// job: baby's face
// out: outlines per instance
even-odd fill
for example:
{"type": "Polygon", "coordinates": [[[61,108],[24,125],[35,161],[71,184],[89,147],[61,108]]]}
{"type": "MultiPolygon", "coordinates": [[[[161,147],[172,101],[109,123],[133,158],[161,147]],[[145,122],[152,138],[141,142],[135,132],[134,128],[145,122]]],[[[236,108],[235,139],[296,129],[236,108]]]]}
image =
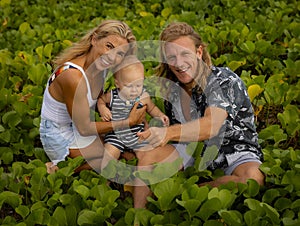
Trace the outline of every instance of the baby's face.
{"type": "Polygon", "coordinates": [[[117,75],[115,80],[117,88],[119,89],[120,94],[123,99],[130,100],[134,100],[142,94],[144,78],[144,68],[138,65],[133,65],[131,66],[130,66],[120,70],[117,75]]]}

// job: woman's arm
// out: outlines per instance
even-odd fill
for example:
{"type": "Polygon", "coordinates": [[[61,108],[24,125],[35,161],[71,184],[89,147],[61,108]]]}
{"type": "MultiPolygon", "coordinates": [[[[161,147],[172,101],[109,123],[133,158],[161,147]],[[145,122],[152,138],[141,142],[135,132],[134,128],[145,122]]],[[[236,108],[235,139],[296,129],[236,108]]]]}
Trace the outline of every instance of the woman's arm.
{"type": "Polygon", "coordinates": [[[80,71],[74,69],[70,69],[62,73],[67,73],[63,76],[60,76],[56,78],[61,90],[61,95],[67,107],[67,109],[71,117],[79,132],[82,136],[86,136],[98,134],[103,134],[111,131],[117,128],[125,128],[142,122],[145,116],[146,106],[142,107],[144,108],[137,109],[137,104],[134,106],[127,119],[118,121],[100,122],[95,122],[90,120],[90,110],[87,98],[87,85],[85,80],[80,71]]]}

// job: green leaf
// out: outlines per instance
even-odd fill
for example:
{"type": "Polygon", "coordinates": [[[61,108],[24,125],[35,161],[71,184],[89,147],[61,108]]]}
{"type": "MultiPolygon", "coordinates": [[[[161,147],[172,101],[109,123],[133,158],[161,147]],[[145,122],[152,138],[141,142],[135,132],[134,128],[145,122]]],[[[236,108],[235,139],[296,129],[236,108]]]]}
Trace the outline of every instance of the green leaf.
{"type": "Polygon", "coordinates": [[[13,162],[14,154],[13,150],[11,148],[5,147],[0,147],[1,152],[2,151],[4,150],[6,151],[1,153],[3,154],[0,155],[1,156],[1,160],[2,160],[4,164],[11,164],[13,162]]]}
{"type": "Polygon", "coordinates": [[[248,188],[246,192],[244,193],[245,197],[254,197],[258,194],[260,189],[260,185],[253,179],[249,179],[247,182],[248,188]]]}
{"type": "Polygon", "coordinates": [[[182,200],[185,201],[189,200],[190,199],[196,199],[202,202],[208,198],[208,196],[209,190],[207,186],[202,186],[200,187],[196,184],[194,184],[186,189],[182,194],[182,200]]]}
{"type": "Polygon", "coordinates": [[[154,168],[152,171],[140,170],[134,172],[134,175],[139,178],[143,180],[146,180],[149,184],[153,184],[163,181],[177,173],[182,163],[182,158],[177,158],[175,161],[171,162],[158,163],[154,168]]]}
{"type": "Polygon", "coordinates": [[[255,44],[252,42],[247,40],[247,41],[241,44],[240,47],[244,52],[245,50],[245,52],[250,54],[254,52],[255,48],[255,44]]]}
{"type": "Polygon", "coordinates": [[[300,199],[295,200],[293,203],[292,203],[290,207],[292,208],[290,209],[293,209],[300,208],[300,199]]]}
{"type": "Polygon", "coordinates": [[[190,217],[190,219],[194,216],[201,204],[201,201],[200,200],[192,199],[184,201],[179,201],[181,200],[176,199],[176,202],[180,205],[186,209],[190,217]]]}
{"type": "Polygon", "coordinates": [[[0,123],[0,133],[5,131],[5,129],[0,123]]]}
{"type": "Polygon", "coordinates": [[[268,189],[264,194],[262,200],[264,202],[271,204],[273,200],[280,196],[280,194],[278,190],[276,189],[268,189]]]}
{"type": "Polygon", "coordinates": [[[179,195],[181,192],[182,185],[177,181],[173,180],[175,179],[170,178],[155,185],[153,192],[157,198],[157,202],[159,206],[162,211],[168,210],[172,208],[171,204],[175,197],[179,195]]]}
{"type": "Polygon", "coordinates": [[[295,190],[299,190],[300,188],[300,174],[298,173],[294,170],[289,170],[283,175],[281,183],[284,185],[293,185],[295,190]]]}
{"type": "Polygon", "coordinates": [[[40,46],[35,49],[35,50],[40,60],[41,59],[42,61],[43,57],[43,46],[40,46]]]}
{"type": "Polygon", "coordinates": [[[17,101],[19,102],[14,102],[13,105],[14,108],[18,115],[19,114],[21,116],[26,115],[24,114],[28,114],[29,110],[29,109],[28,105],[23,102],[21,102],[17,101]]]}
{"type": "Polygon", "coordinates": [[[127,210],[125,214],[125,221],[127,225],[133,225],[133,221],[134,223],[136,209],[132,208],[131,208],[127,210]]]}
{"type": "Polygon", "coordinates": [[[283,113],[279,113],[277,114],[277,118],[280,120],[282,127],[286,129],[287,133],[291,136],[295,136],[298,131],[299,134],[300,128],[300,113],[298,107],[294,105],[287,105],[284,109],[283,113]]]}
{"type": "Polygon", "coordinates": [[[226,225],[234,225],[239,226],[237,225],[242,225],[243,221],[243,217],[241,213],[239,211],[235,210],[220,210],[219,213],[223,220],[226,225]]]}
{"type": "Polygon", "coordinates": [[[55,210],[53,214],[53,216],[59,224],[61,226],[66,225],[64,226],[68,226],[67,222],[67,218],[66,214],[65,209],[60,206],[58,206],[55,210]]]}
{"type": "Polygon", "coordinates": [[[29,79],[36,85],[42,85],[44,77],[45,76],[46,76],[48,72],[47,69],[44,64],[39,63],[35,65],[33,65],[29,68],[28,75],[29,79]]]}
{"type": "Polygon", "coordinates": [[[47,208],[43,207],[39,208],[31,209],[30,215],[27,217],[26,221],[27,225],[43,225],[47,224],[46,221],[47,223],[50,219],[50,216],[47,208]]]}
{"type": "Polygon", "coordinates": [[[116,190],[110,190],[106,192],[105,191],[104,197],[103,195],[102,200],[99,200],[103,203],[103,207],[104,206],[108,204],[113,204],[120,195],[120,192],[116,190]]]}
{"type": "Polygon", "coordinates": [[[300,220],[298,219],[296,219],[285,217],[282,218],[283,225],[288,226],[299,226],[300,224],[300,220]]]}
{"type": "Polygon", "coordinates": [[[75,205],[68,205],[65,207],[65,211],[67,219],[67,225],[76,225],[77,223],[77,219],[78,213],[80,210],[78,207],[77,209],[75,205]]]}
{"type": "Polygon", "coordinates": [[[161,11],[161,15],[165,18],[167,19],[172,12],[172,8],[165,8],[161,11]]]}
{"type": "Polygon", "coordinates": [[[24,219],[27,217],[30,212],[30,208],[29,210],[28,206],[23,205],[19,205],[19,206],[15,208],[16,213],[17,213],[24,219]]]}
{"type": "MultiPolygon", "coordinates": [[[[208,220],[202,225],[205,226],[224,226],[224,224],[220,221],[222,220],[208,220]]],[[[196,225],[200,225],[201,223],[201,221],[197,222],[199,223],[195,222],[195,218],[193,221],[193,223],[196,225]]],[[[186,226],[190,226],[190,224],[191,223],[187,222],[186,226]]]]}
{"type": "Polygon", "coordinates": [[[155,214],[152,212],[146,209],[137,209],[135,215],[135,223],[140,223],[142,225],[148,225],[148,223],[150,220],[155,214]]]}
{"type": "Polygon", "coordinates": [[[280,216],[276,209],[269,205],[265,203],[262,203],[262,206],[266,213],[266,215],[268,218],[273,224],[274,225],[278,225],[280,224],[280,220],[279,218],[280,216]]]}
{"type": "Polygon", "coordinates": [[[258,212],[254,210],[250,210],[248,211],[244,214],[244,218],[246,225],[260,225],[259,221],[260,219],[260,213],[256,213],[258,212]]]}
{"type": "Polygon", "coordinates": [[[27,32],[30,28],[30,24],[26,22],[23,22],[19,27],[20,32],[23,34],[27,32]]]}
{"type": "Polygon", "coordinates": [[[89,197],[90,193],[90,192],[89,188],[84,185],[79,185],[74,187],[74,191],[78,193],[83,199],[87,199],[89,197]]]}
{"type": "Polygon", "coordinates": [[[212,198],[203,203],[203,204],[200,209],[200,211],[196,214],[204,221],[206,221],[211,215],[220,210],[221,210],[222,206],[221,201],[217,198],[212,198]]]}
{"type": "Polygon", "coordinates": [[[47,43],[49,44],[46,44],[43,51],[44,51],[44,56],[48,57],[46,58],[51,58],[52,56],[53,44],[51,43],[47,43]]]}
{"type": "Polygon", "coordinates": [[[277,147],[281,141],[285,141],[287,138],[287,133],[286,135],[282,129],[281,129],[279,125],[271,125],[263,129],[259,132],[259,138],[265,140],[273,140],[275,142],[274,146],[277,147]]]}
{"type": "Polygon", "coordinates": [[[115,160],[110,160],[107,165],[106,165],[104,169],[102,169],[101,174],[104,177],[108,179],[115,178],[117,174],[117,167],[116,169],[117,161],[115,160]]]}
{"type": "Polygon", "coordinates": [[[252,84],[254,85],[250,85],[247,90],[251,101],[252,102],[255,98],[256,97],[263,91],[263,87],[262,89],[258,84],[252,84]]]}
{"type": "Polygon", "coordinates": [[[4,191],[0,193],[0,210],[5,202],[6,204],[10,205],[13,208],[15,208],[19,206],[22,202],[22,200],[20,195],[10,191],[4,191]]]}
{"type": "Polygon", "coordinates": [[[7,124],[11,127],[9,128],[14,128],[16,126],[22,121],[20,117],[17,113],[16,111],[8,111],[10,112],[6,112],[2,117],[2,120],[4,124],[7,124]]]}
{"type": "Polygon", "coordinates": [[[60,202],[64,205],[67,205],[72,204],[73,195],[69,194],[62,194],[59,198],[60,202]]]}
{"type": "Polygon", "coordinates": [[[1,133],[0,134],[0,139],[1,139],[7,143],[10,141],[11,137],[10,131],[7,130],[1,133]]]}
{"type": "Polygon", "coordinates": [[[150,224],[153,225],[161,225],[163,223],[164,217],[164,216],[160,214],[157,214],[153,216],[150,220],[150,224]]]}
{"type": "Polygon", "coordinates": [[[244,60],[236,61],[231,61],[228,63],[228,67],[232,70],[235,71],[240,67],[246,64],[246,59],[242,59],[244,60]]]}
{"type": "Polygon", "coordinates": [[[86,209],[82,210],[79,214],[78,219],[77,221],[78,225],[95,225],[95,219],[97,218],[97,214],[93,211],[87,210],[86,209]]]}
{"type": "Polygon", "coordinates": [[[271,42],[269,41],[263,40],[259,40],[254,44],[256,45],[256,49],[262,54],[267,54],[270,49],[271,45],[271,42]]]}
{"type": "Polygon", "coordinates": [[[243,203],[247,204],[245,205],[249,207],[249,209],[254,210],[256,211],[259,216],[263,213],[263,211],[259,201],[254,199],[247,199],[243,201],[245,202],[243,203]]]}
{"type": "Polygon", "coordinates": [[[216,146],[210,146],[208,147],[207,147],[199,164],[198,170],[201,171],[206,169],[207,168],[206,164],[211,161],[215,159],[218,153],[218,147],[216,146]]]}
{"type": "Polygon", "coordinates": [[[45,176],[47,172],[45,167],[40,166],[40,167],[35,168],[32,173],[32,175],[30,181],[31,187],[27,189],[31,192],[32,196],[31,199],[35,201],[39,201],[43,199],[46,196],[48,192],[48,188],[44,182],[45,176]]]}
{"type": "Polygon", "coordinates": [[[274,202],[274,206],[278,211],[282,211],[291,207],[292,202],[291,200],[287,198],[282,197],[278,199],[277,199],[275,203],[274,202]]]}

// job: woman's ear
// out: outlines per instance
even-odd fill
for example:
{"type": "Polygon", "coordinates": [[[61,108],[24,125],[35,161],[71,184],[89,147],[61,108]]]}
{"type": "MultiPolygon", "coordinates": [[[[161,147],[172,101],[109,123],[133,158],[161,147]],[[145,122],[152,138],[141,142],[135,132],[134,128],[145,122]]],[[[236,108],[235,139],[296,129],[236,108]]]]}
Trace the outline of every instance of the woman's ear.
{"type": "Polygon", "coordinates": [[[203,51],[203,47],[201,44],[196,50],[196,54],[199,59],[202,59],[203,51]]]}
{"type": "Polygon", "coordinates": [[[96,37],[94,36],[96,35],[92,35],[92,36],[91,42],[92,46],[95,46],[97,41],[96,37]]]}

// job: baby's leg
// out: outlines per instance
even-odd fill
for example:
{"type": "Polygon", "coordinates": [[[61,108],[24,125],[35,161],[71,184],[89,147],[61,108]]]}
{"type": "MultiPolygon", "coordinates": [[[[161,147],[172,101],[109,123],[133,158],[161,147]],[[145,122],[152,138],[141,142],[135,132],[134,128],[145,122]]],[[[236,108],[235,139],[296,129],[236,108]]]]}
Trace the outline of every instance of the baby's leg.
{"type": "Polygon", "coordinates": [[[102,162],[101,169],[104,169],[111,160],[116,160],[120,157],[120,153],[121,153],[119,149],[116,147],[108,143],[107,142],[104,146],[105,151],[104,152],[104,156],[102,162]]]}

